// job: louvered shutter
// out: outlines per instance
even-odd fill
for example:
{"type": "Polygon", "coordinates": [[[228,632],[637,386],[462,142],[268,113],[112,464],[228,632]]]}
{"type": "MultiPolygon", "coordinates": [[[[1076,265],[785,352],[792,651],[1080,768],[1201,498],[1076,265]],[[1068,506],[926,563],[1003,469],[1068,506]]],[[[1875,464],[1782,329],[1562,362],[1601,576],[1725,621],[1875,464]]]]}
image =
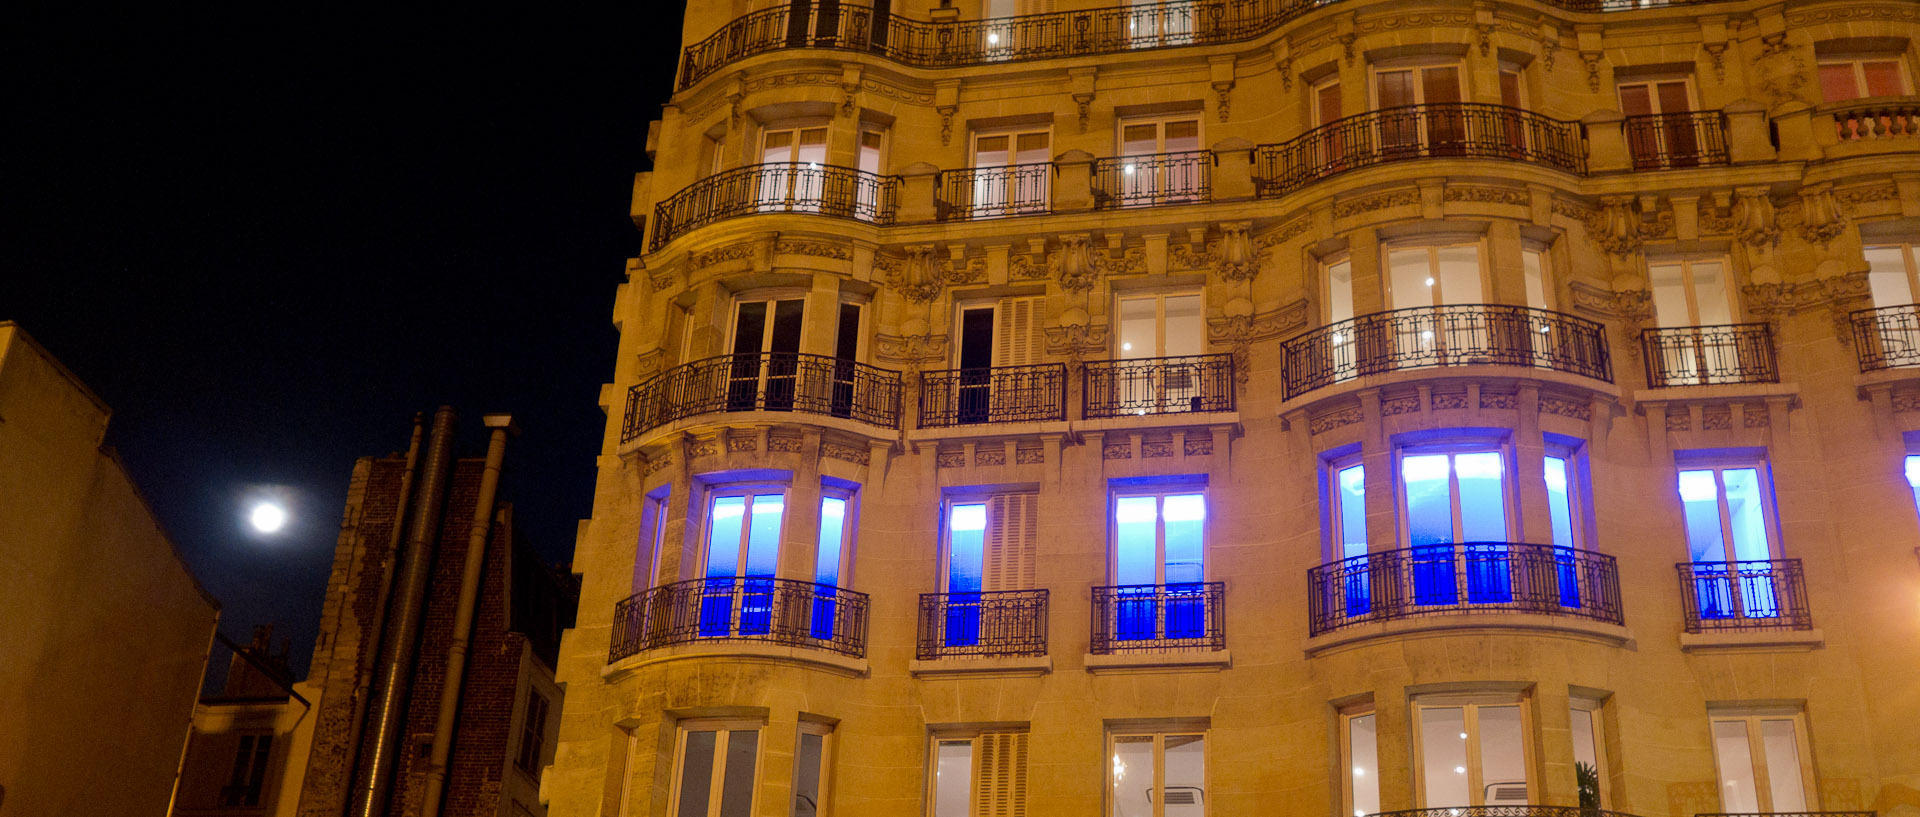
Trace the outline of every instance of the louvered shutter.
{"type": "Polygon", "coordinates": [[[1022,817],[1026,814],[1028,734],[1022,733],[985,733],[978,738],[979,753],[975,765],[975,791],[973,817],[1022,817]]]}
{"type": "Polygon", "coordinates": [[[1038,498],[1035,493],[996,494],[989,502],[987,539],[982,589],[986,591],[1022,590],[1034,588],[1035,579],[1038,498]]]}
{"type": "Polygon", "coordinates": [[[996,312],[994,366],[1019,366],[1036,363],[1037,349],[1036,338],[1042,305],[1039,297],[1004,298],[998,302],[996,312]]]}

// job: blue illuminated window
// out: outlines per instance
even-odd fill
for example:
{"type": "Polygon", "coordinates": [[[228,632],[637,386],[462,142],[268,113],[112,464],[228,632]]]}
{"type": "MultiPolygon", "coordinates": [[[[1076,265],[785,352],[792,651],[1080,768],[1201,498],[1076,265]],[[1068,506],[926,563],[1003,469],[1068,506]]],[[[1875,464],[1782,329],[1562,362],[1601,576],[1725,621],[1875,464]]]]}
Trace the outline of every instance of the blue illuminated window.
{"type": "Polygon", "coordinates": [[[778,558],[785,504],[784,490],[777,487],[715,493],[709,505],[707,547],[701,603],[700,634],[706,637],[765,634],[770,629],[773,584],[778,558]]]}
{"type": "Polygon", "coordinates": [[[1205,493],[1186,491],[1115,496],[1114,503],[1113,581],[1118,587],[1116,635],[1121,640],[1194,638],[1206,634],[1204,541],[1207,500],[1205,493]]]}
{"type": "Polygon", "coordinates": [[[1425,605],[1450,605],[1459,602],[1460,583],[1455,580],[1457,559],[1465,557],[1465,590],[1471,603],[1500,603],[1512,601],[1512,572],[1508,544],[1508,490],[1506,458],[1502,450],[1412,450],[1403,452],[1400,461],[1404,534],[1412,567],[1414,603],[1425,605]]]}
{"type": "Polygon", "coordinates": [[[1906,479],[1912,491],[1916,501],[1916,506],[1920,508],[1920,455],[1908,455],[1905,459],[1905,466],[1904,470],[1906,479]]]}
{"type": "Polygon", "coordinates": [[[853,521],[851,517],[851,497],[838,491],[823,491],[820,509],[819,528],[815,559],[811,636],[818,639],[828,640],[833,639],[837,622],[837,598],[853,533],[853,521]]]}
{"type": "Polygon", "coordinates": [[[946,609],[942,621],[941,643],[952,648],[979,644],[983,598],[994,593],[1034,589],[1037,529],[1038,493],[1020,491],[954,501],[947,505],[944,524],[946,609]]]}
{"type": "Polygon", "coordinates": [[[1743,618],[1771,618],[1780,616],[1770,535],[1772,495],[1765,468],[1758,464],[1735,464],[1723,466],[1686,467],[1678,472],[1677,489],[1681,500],[1699,612],[1702,619],[1743,618]]]}

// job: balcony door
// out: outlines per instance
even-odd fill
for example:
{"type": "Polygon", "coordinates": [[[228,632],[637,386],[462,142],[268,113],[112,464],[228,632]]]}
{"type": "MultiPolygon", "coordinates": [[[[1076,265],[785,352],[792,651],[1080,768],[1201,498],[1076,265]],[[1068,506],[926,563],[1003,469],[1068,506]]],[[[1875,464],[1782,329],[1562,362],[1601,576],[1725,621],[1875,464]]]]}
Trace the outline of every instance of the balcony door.
{"type": "Polygon", "coordinates": [[[1426,698],[1414,704],[1419,804],[1426,809],[1478,806],[1525,806],[1530,802],[1528,720],[1524,703],[1504,694],[1426,698]]]}
{"type": "Polygon", "coordinates": [[[710,500],[703,586],[700,599],[698,630],[700,637],[763,636],[771,632],[774,587],[785,502],[784,491],[776,486],[767,488],[716,493],[710,500]]]}
{"type": "Polygon", "coordinates": [[[1035,579],[1038,503],[1037,492],[997,494],[985,500],[953,503],[948,509],[945,591],[948,595],[939,641],[946,647],[969,647],[979,645],[983,637],[991,641],[1032,635],[1010,630],[1030,621],[998,621],[981,594],[1034,589],[1035,579]],[[989,611],[983,628],[983,607],[989,611]]]}
{"type": "Polygon", "coordinates": [[[1383,151],[1389,153],[1419,153],[1423,147],[1431,154],[1459,153],[1464,141],[1464,124],[1457,109],[1448,106],[1462,101],[1460,68],[1456,63],[1375,70],[1376,107],[1380,112],[1380,143],[1383,151]]]}
{"type": "Polygon", "coordinates": [[[1119,641],[1202,638],[1208,634],[1204,555],[1206,496],[1201,492],[1138,495],[1121,495],[1114,497],[1114,539],[1112,573],[1116,586],[1114,636],[1119,641]]]}
{"type": "Polygon", "coordinates": [[[1195,114],[1176,117],[1127,120],[1121,123],[1119,136],[1122,158],[1117,194],[1126,204],[1191,202],[1199,200],[1211,157],[1200,153],[1202,141],[1200,119],[1195,114]]]}
{"type": "Polygon", "coordinates": [[[874,180],[884,172],[884,150],[886,142],[886,131],[873,126],[863,126],[859,134],[857,158],[857,169],[865,175],[855,182],[856,216],[870,220],[875,219],[879,216],[877,199],[879,186],[874,180]]]}
{"type": "Polygon", "coordinates": [[[1787,594],[1778,583],[1785,581],[1772,566],[1770,492],[1765,471],[1759,464],[1687,468],[1679,471],[1679,491],[1682,502],[1695,593],[1701,619],[1776,619],[1782,616],[1780,597],[1787,594]]]}
{"type": "Polygon", "coordinates": [[[1089,376],[1106,382],[1089,382],[1089,388],[1104,392],[1120,405],[1141,414],[1195,411],[1227,384],[1210,382],[1198,361],[1173,359],[1193,357],[1205,352],[1203,302],[1199,292],[1122,296],[1117,300],[1118,335],[1115,359],[1126,361],[1142,361],[1137,365],[1112,367],[1089,376]]]}
{"type": "MultiPolygon", "coordinates": [[[[1648,269],[1656,323],[1663,328],[1719,327],[1734,323],[1732,292],[1726,261],[1719,259],[1650,263],[1648,269]]],[[[1744,371],[1737,346],[1708,344],[1702,335],[1680,333],[1664,340],[1660,347],[1660,360],[1656,361],[1670,384],[1686,385],[1704,383],[1712,374],[1744,371]]]]}
{"type": "Polygon", "coordinates": [[[1369,361],[1397,360],[1402,366],[1481,362],[1510,362],[1492,356],[1496,349],[1515,348],[1530,341],[1496,336],[1499,329],[1490,319],[1491,312],[1484,310],[1446,310],[1438,307],[1484,304],[1487,300],[1479,243],[1388,248],[1386,256],[1391,309],[1433,308],[1421,311],[1396,313],[1383,322],[1359,327],[1363,373],[1369,361]]]}
{"type": "Polygon", "coordinates": [[[1699,140],[1691,117],[1686,115],[1693,111],[1691,84],[1686,78],[1621,83],[1617,89],[1622,112],[1630,118],[1626,125],[1630,151],[1636,169],[1698,165],[1699,140]],[[1642,117],[1637,123],[1632,117],[1642,117]]]}
{"type": "Polygon", "coordinates": [[[1125,35],[1131,48],[1150,48],[1193,43],[1195,6],[1183,3],[1167,3],[1162,0],[1128,0],[1125,35]]]}
{"type": "Polygon", "coordinates": [[[1505,481],[1506,458],[1503,450],[1471,449],[1424,449],[1402,453],[1400,461],[1402,534],[1409,549],[1412,604],[1452,606],[1461,602],[1457,554],[1464,555],[1466,603],[1495,604],[1513,602],[1513,585],[1509,551],[1510,484],[1505,481]]]}
{"type": "Polygon", "coordinates": [[[987,61],[998,61],[1047,52],[1054,43],[1059,29],[1057,25],[1034,24],[1017,18],[1041,14],[1049,14],[1055,11],[1055,0],[984,0],[979,48],[987,61]]]}
{"type": "Polygon", "coordinates": [[[1017,371],[995,371],[1004,367],[1023,367],[1039,362],[1037,337],[1044,301],[1039,297],[1002,298],[993,304],[964,307],[960,312],[958,346],[959,353],[958,418],[961,423],[985,422],[995,415],[1026,414],[1042,399],[1053,399],[1043,393],[1033,373],[1017,371]]]}
{"type": "Polygon", "coordinates": [[[757,197],[761,211],[820,212],[824,189],[824,167],[827,153],[827,127],[822,126],[769,128],[762,132],[761,162],[766,165],[760,178],[757,197]]]}
{"type": "Polygon", "coordinates": [[[971,210],[976,217],[1043,212],[1050,206],[1051,167],[1045,166],[1051,159],[1050,131],[1044,128],[978,133],[973,136],[972,167],[973,171],[972,188],[968,191],[948,191],[971,196],[971,210]]]}
{"type": "Polygon", "coordinates": [[[728,374],[727,407],[728,411],[789,410],[794,406],[799,368],[798,354],[804,315],[804,300],[798,299],[757,299],[736,301],[731,361],[728,374]]]}

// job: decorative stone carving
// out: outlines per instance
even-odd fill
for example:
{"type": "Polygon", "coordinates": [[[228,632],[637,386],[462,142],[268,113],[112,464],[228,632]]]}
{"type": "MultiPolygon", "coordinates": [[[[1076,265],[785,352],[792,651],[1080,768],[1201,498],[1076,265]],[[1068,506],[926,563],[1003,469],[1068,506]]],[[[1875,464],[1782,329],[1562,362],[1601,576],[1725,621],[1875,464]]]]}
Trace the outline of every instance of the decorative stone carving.
{"type": "Polygon", "coordinates": [[[938,106],[937,111],[941,117],[941,143],[944,147],[950,144],[952,132],[953,118],[957,111],[957,106],[938,106]]]}
{"type": "Polygon", "coordinates": [[[1173,457],[1173,443],[1169,440],[1149,442],[1143,441],[1141,445],[1141,455],[1142,459],[1173,457]]]}
{"type": "Polygon", "coordinates": [[[1749,406],[1743,416],[1743,427],[1749,429],[1770,428],[1770,416],[1763,406],[1755,407],[1749,406]]]}
{"type": "Polygon", "coordinates": [[[1724,58],[1729,44],[1725,42],[1709,42],[1702,45],[1709,56],[1712,68],[1717,83],[1725,84],[1725,62],[1724,58]]]}
{"type": "Polygon", "coordinates": [[[729,453],[737,453],[752,452],[757,450],[757,443],[754,438],[745,436],[729,436],[726,441],[726,448],[729,453]]]}
{"type": "Polygon", "coordinates": [[[1687,431],[1691,428],[1690,416],[1683,412],[1677,414],[1670,412],[1664,415],[1665,429],[1670,432],[1687,431]]]}
{"type": "Polygon", "coordinates": [[[1089,234],[1069,234],[1060,237],[1060,250],[1049,256],[1049,269],[1062,288],[1070,293],[1082,293],[1090,291],[1097,282],[1100,271],[1091,251],[1089,234]]]}
{"type": "Polygon", "coordinates": [[[1334,218],[1347,218],[1397,206],[1415,205],[1420,203],[1420,192],[1416,189],[1410,188],[1386,192],[1338,202],[1334,208],[1334,218]]]}
{"type": "Polygon", "coordinates": [[[1771,247],[1778,241],[1779,229],[1775,222],[1774,207],[1766,187],[1744,187],[1736,190],[1732,213],[1736,237],[1745,244],[1756,248],[1771,247]]]}
{"type": "Polygon", "coordinates": [[[1132,458],[1132,446],[1130,442],[1108,443],[1103,446],[1102,456],[1104,460],[1124,460],[1132,458]]]}
{"type": "Polygon", "coordinates": [[[1015,464],[1043,464],[1045,460],[1045,453],[1043,448],[1021,448],[1015,450],[1015,464]]]}
{"type": "Polygon", "coordinates": [[[936,454],[936,468],[955,468],[966,467],[965,451],[952,451],[950,452],[940,452],[936,454]]]}
{"type": "Polygon", "coordinates": [[[1463,410],[1468,408],[1467,396],[1463,391],[1453,393],[1435,393],[1430,396],[1432,410],[1463,410]]]}
{"type": "Polygon", "coordinates": [[[1468,202],[1528,206],[1532,203],[1530,195],[1527,190],[1486,186],[1468,185],[1449,185],[1443,192],[1442,201],[1453,202],[1468,202]]]}
{"type": "Polygon", "coordinates": [[[1587,70],[1587,82],[1590,93],[1598,93],[1600,88],[1600,74],[1599,70],[1602,52],[1594,51],[1582,51],[1581,55],[1587,70]]]}
{"type": "Polygon", "coordinates": [[[845,245],[826,242],[795,239],[781,239],[776,242],[776,253],[781,254],[809,256],[840,260],[852,260],[852,249],[845,245]]]}
{"type": "MultiPolygon", "coordinates": [[[[1213,82],[1212,86],[1218,96],[1218,121],[1225,124],[1229,119],[1230,114],[1231,92],[1234,86],[1233,82],[1213,82]]],[[[1083,122],[1082,128],[1084,132],[1085,127],[1083,122]]]]}
{"type": "Polygon", "coordinates": [[[977,449],[975,453],[975,466],[1006,466],[1006,453],[1003,447],[987,448],[977,449]]]}
{"type": "Polygon", "coordinates": [[[751,257],[753,250],[753,242],[740,242],[702,253],[692,255],[689,260],[689,266],[694,270],[699,270],[726,261],[743,259],[751,257]]]}
{"type": "Polygon", "coordinates": [[[767,447],[768,453],[801,453],[803,441],[798,437],[769,437],[767,447]]]}
{"type": "Polygon", "coordinates": [[[882,334],[876,335],[875,355],[881,361],[902,365],[910,372],[917,372],[925,365],[938,364],[947,358],[948,335],[929,333],[927,334],[898,336],[882,334]]]}
{"type": "Polygon", "coordinates": [[[1897,201],[1899,197],[1897,185],[1889,184],[1849,188],[1833,193],[1836,199],[1849,214],[1861,205],[1884,201],[1897,201]]]}
{"type": "Polygon", "coordinates": [[[1352,33],[1339,34],[1335,39],[1342,46],[1344,59],[1349,66],[1353,64],[1356,57],[1355,43],[1357,39],[1357,35],[1352,33]]]}
{"type": "Polygon", "coordinates": [[[1212,436],[1188,436],[1184,442],[1184,455],[1189,456],[1202,456],[1211,455],[1214,449],[1212,436]]]}
{"type": "Polygon", "coordinates": [[[1565,417],[1582,421],[1589,421],[1591,417],[1591,404],[1552,396],[1541,396],[1539,403],[1539,409],[1541,413],[1565,417]]]}
{"type": "Polygon", "coordinates": [[[1238,283],[1252,280],[1259,271],[1259,263],[1248,235],[1249,222],[1228,222],[1219,224],[1221,237],[1212,249],[1214,270],[1225,280],[1238,283]]]}
{"type": "Polygon", "coordinates": [[[1518,396],[1514,394],[1496,394],[1482,393],[1480,401],[1480,409],[1488,409],[1511,410],[1518,409],[1518,396]]]}
{"type": "MultiPolygon", "coordinates": [[[[1277,338],[1283,334],[1305,325],[1307,321],[1306,304],[1303,299],[1286,308],[1262,314],[1230,314],[1208,319],[1208,339],[1212,345],[1228,347],[1234,359],[1236,383],[1244,387],[1248,382],[1251,368],[1250,355],[1251,344],[1277,338]]],[[[1251,312],[1251,305],[1241,301],[1246,312],[1251,312]]]]}
{"type": "Polygon", "coordinates": [[[904,263],[896,267],[889,283],[910,302],[922,304],[927,303],[938,297],[945,285],[945,276],[942,264],[951,265],[944,259],[936,259],[933,245],[914,245],[905,248],[907,255],[904,263]]]}
{"type": "Polygon", "coordinates": [[[1843,232],[1849,220],[1834,196],[1830,185],[1822,184],[1803,188],[1800,193],[1799,228],[1802,237],[1808,242],[1825,246],[1843,232]]]}
{"type": "Polygon", "coordinates": [[[1626,255],[1638,250],[1642,243],[1642,221],[1635,207],[1635,197],[1630,195],[1611,195],[1601,197],[1602,207],[1584,225],[1590,240],[1606,252],[1616,255],[1626,255]]]}
{"type": "Polygon", "coordinates": [[[1077,107],[1078,115],[1077,119],[1080,132],[1085,132],[1088,127],[1090,115],[1090,106],[1095,94],[1089,93],[1077,93],[1072,95],[1077,107]]]}
{"type": "Polygon", "coordinates": [[[1416,413],[1420,411],[1420,402],[1418,396],[1402,396],[1381,401],[1381,413],[1382,417],[1416,413]]]}
{"type": "Polygon", "coordinates": [[[643,471],[643,476],[649,476],[663,469],[672,465],[673,461],[672,456],[665,454],[661,454],[647,459],[643,471]]]}
{"type": "Polygon", "coordinates": [[[1015,280],[1025,280],[1044,279],[1050,274],[1044,262],[1036,262],[1032,256],[1023,254],[1011,256],[1009,260],[1009,276],[1015,280]]]}
{"type": "Polygon", "coordinates": [[[869,79],[863,78],[861,84],[862,89],[886,98],[893,99],[915,105],[925,106],[933,101],[933,95],[910,91],[899,87],[869,79]]]}
{"type": "Polygon", "coordinates": [[[858,447],[832,442],[823,442],[820,451],[823,457],[844,461],[864,466],[869,464],[870,458],[870,451],[864,447],[858,447]]]}
{"type": "Polygon", "coordinates": [[[1050,354],[1064,356],[1069,373],[1078,373],[1086,356],[1102,354],[1108,347],[1108,326],[1104,324],[1090,325],[1086,323],[1067,323],[1059,326],[1044,327],[1043,331],[1046,339],[1046,349],[1050,354]]]}
{"type": "Polygon", "coordinates": [[[1495,26],[1488,24],[1475,25],[1477,36],[1477,46],[1483,59],[1491,54],[1491,39],[1495,26]]]}
{"type": "Polygon", "coordinates": [[[1309,432],[1313,435],[1322,434],[1337,428],[1362,422],[1362,410],[1357,406],[1353,406],[1336,410],[1311,418],[1309,422],[1309,432]]]}
{"type": "Polygon", "coordinates": [[[1729,430],[1731,426],[1731,407],[1719,407],[1709,407],[1703,410],[1702,417],[1702,430],[1729,430]]]}
{"type": "Polygon", "coordinates": [[[703,457],[714,456],[719,453],[719,445],[717,440],[711,439],[694,440],[688,447],[688,455],[689,459],[703,457]]]}

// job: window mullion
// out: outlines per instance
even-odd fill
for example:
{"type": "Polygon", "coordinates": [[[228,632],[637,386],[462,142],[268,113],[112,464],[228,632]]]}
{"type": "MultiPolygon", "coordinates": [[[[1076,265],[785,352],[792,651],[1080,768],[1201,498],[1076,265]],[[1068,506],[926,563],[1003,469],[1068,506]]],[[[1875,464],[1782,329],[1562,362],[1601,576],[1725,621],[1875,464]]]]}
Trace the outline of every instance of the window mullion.
{"type": "Polygon", "coordinates": [[[1480,806],[1485,805],[1485,793],[1480,745],[1481,731],[1478,722],[1479,708],[1478,704],[1468,704],[1463,707],[1463,721],[1468,738],[1466,748],[1469,792],[1468,793],[1469,805],[1480,806]]]}
{"type": "Polygon", "coordinates": [[[1167,561],[1164,510],[1164,504],[1165,496],[1155,496],[1156,507],[1155,530],[1156,539],[1155,568],[1155,584],[1164,586],[1166,582],[1166,576],[1165,569],[1167,561]]]}
{"type": "Polygon", "coordinates": [[[710,780],[707,795],[706,811],[709,817],[719,817],[722,791],[724,786],[724,776],[730,731],[723,726],[715,726],[714,756],[710,759],[709,776],[710,780]]]}
{"type": "Polygon", "coordinates": [[[1153,761],[1153,778],[1150,784],[1151,799],[1153,803],[1154,817],[1165,817],[1165,756],[1165,735],[1157,732],[1153,737],[1152,745],[1153,761]]]}
{"type": "Polygon", "coordinates": [[[1748,716],[1746,720],[1750,759],[1753,767],[1753,780],[1759,812],[1770,813],[1774,811],[1771,799],[1770,766],[1765,753],[1765,744],[1761,731],[1762,719],[1758,716],[1748,716]]]}
{"type": "Polygon", "coordinates": [[[1465,539],[1464,533],[1463,514],[1460,503],[1461,495],[1455,460],[1456,454],[1447,454],[1446,459],[1448,470],[1449,508],[1453,529],[1452,538],[1455,544],[1463,544],[1465,539]]]}

